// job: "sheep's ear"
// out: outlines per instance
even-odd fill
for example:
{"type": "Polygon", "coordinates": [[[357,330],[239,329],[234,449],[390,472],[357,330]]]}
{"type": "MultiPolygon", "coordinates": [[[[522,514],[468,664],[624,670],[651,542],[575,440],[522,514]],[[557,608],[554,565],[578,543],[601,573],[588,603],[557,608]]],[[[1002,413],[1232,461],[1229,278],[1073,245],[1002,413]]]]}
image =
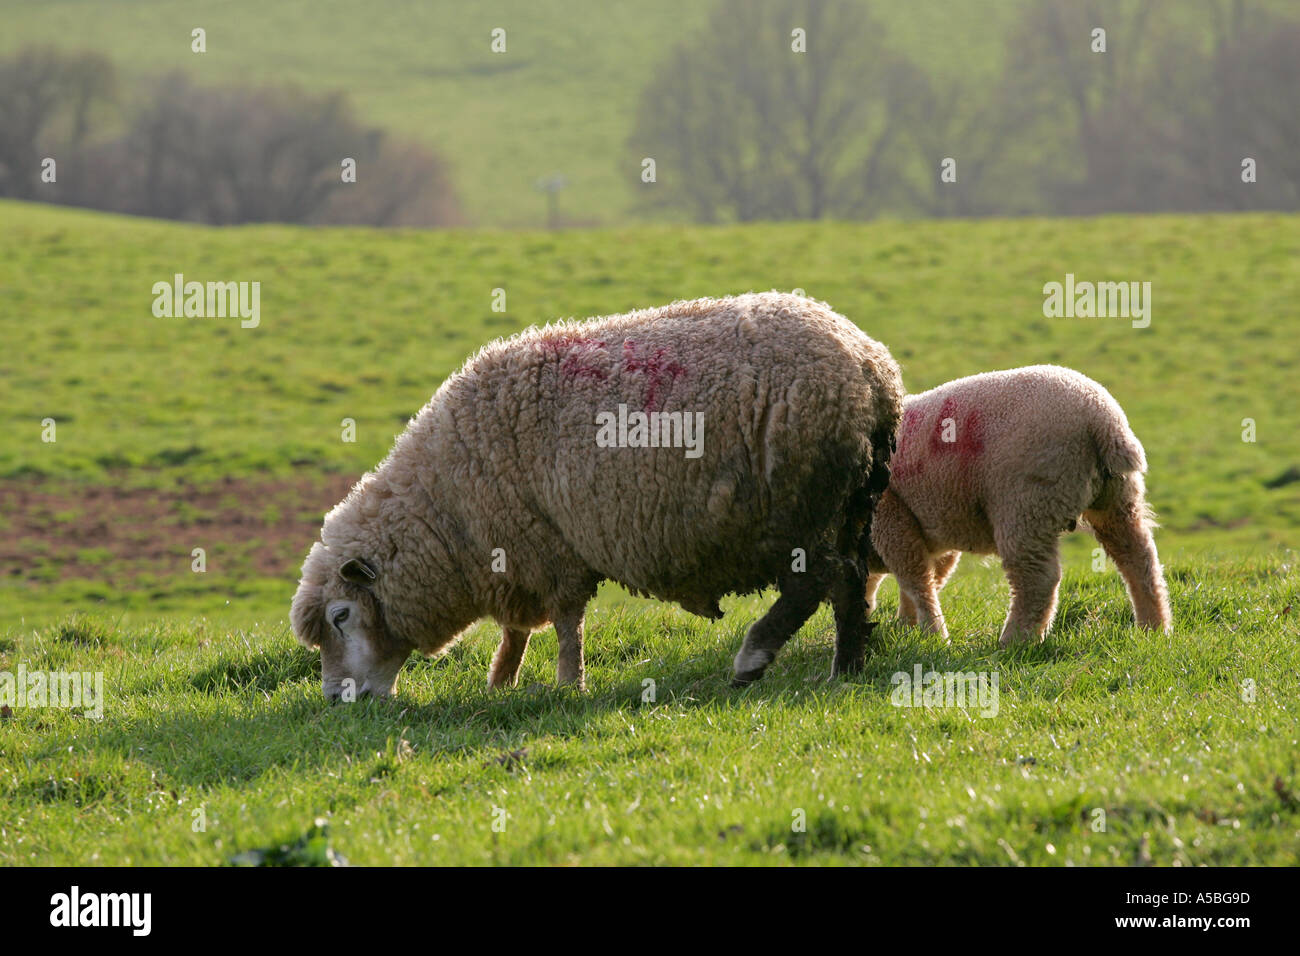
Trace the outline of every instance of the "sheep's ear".
{"type": "Polygon", "coordinates": [[[357,586],[366,587],[377,580],[377,572],[362,558],[351,558],[342,565],[339,570],[340,576],[345,580],[357,586]]]}

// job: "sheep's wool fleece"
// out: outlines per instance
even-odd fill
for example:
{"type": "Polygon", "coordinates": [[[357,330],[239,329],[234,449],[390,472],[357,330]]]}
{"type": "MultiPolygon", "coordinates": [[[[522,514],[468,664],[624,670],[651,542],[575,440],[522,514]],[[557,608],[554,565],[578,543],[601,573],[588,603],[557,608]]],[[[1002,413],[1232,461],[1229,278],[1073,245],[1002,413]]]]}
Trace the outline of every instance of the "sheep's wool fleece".
{"type": "Polygon", "coordinates": [[[1122,408],[1100,384],[1076,371],[1059,366],[1041,365],[967,376],[907,398],[889,488],[909,507],[932,550],[955,549],[980,553],[995,552],[994,528],[1012,529],[1040,524],[1058,532],[1100,493],[1106,476],[1146,471],[1144,451],[1130,429],[1122,408]]]}
{"type": "Polygon", "coordinates": [[[381,467],[364,477],[326,518],[321,540],[303,566],[304,587],[321,581],[349,557],[365,557],[379,572],[373,589],[393,636],[433,653],[474,620],[489,614],[507,626],[537,627],[563,609],[586,601],[602,578],[707,614],[726,593],[751,591],[774,583],[792,564],[794,550],[821,547],[841,529],[849,500],[883,464],[902,411],[901,375],[888,350],[821,302],[778,292],[704,299],[581,322],[560,322],[490,343],[447,380],[409,425],[381,467]],[[681,447],[599,447],[598,414],[621,412],[701,413],[702,439],[697,458],[681,447]]]}

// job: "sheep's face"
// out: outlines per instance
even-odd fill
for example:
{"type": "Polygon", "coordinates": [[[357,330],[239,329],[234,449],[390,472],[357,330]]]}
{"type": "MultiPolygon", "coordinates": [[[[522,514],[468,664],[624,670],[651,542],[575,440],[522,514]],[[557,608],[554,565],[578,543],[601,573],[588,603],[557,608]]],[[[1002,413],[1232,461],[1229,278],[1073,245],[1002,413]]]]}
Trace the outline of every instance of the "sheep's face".
{"type": "Polygon", "coordinates": [[[394,637],[386,626],[381,605],[370,588],[378,577],[370,565],[360,558],[339,559],[317,543],[304,564],[303,575],[290,612],[293,629],[300,642],[310,647],[320,647],[323,691],[329,700],[354,700],[365,695],[390,696],[395,690],[398,674],[413,646],[394,637]]]}

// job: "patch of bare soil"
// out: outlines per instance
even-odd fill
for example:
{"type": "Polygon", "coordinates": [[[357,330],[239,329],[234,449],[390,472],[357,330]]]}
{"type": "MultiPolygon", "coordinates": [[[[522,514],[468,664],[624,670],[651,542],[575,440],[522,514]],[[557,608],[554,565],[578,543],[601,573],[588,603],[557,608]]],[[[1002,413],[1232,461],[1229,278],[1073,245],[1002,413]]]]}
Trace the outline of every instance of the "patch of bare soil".
{"type": "Polygon", "coordinates": [[[191,568],[193,548],[203,548],[209,570],[233,577],[294,575],[319,533],[324,513],[341,500],[354,481],[353,477],[312,475],[283,478],[227,478],[219,483],[158,489],[129,488],[107,484],[56,483],[27,480],[0,481],[0,575],[9,580],[63,578],[115,579],[120,586],[139,574],[168,575],[191,568]]]}

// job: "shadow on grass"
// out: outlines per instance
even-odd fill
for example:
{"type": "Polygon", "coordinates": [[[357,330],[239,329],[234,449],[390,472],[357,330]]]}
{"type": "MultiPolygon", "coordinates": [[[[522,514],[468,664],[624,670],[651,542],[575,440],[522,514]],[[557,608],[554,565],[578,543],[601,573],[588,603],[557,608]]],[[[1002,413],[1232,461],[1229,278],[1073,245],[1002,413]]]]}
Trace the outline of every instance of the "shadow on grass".
{"type": "Polygon", "coordinates": [[[392,699],[329,704],[319,695],[319,660],[296,644],[219,661],[188,678],[189,696],[184,706],[155,710],[145,719],[102,726],[91,747],[119,753],[127,751],[176,785],[199,787],[252,781],[276,770],[339,770],[340,763],[367,776],[398,740],[411,741],[425,757],[510,753],[543,740],[561,741],[601,732],[608,715],[707,709],[747,711],[768,702],[818,707],[842,693],[888,698],[896,672],[911,672],[916,663],[941,671],[987,670],[994,667],[1034,668],[1069,656],[1069,640],[999,653],[993,641],[945,645],[938,637],[894,624],[875,631],[880,641],[869,654],[863,672],[845,679],[829,680],[834,628],[814,621],[786,646],[762,680],[741,690],[730,687],[730,663],[741,632],[729,627],[706,652],[683,644],[681,655],[636,663],[630,649],[607,648],[592,659],[612,658],[595,669],[589,694],[537,683],[498,693],[485,690],[477,660],[469,653],[412,661],[402,675],[405,689],[392,699]]]}

